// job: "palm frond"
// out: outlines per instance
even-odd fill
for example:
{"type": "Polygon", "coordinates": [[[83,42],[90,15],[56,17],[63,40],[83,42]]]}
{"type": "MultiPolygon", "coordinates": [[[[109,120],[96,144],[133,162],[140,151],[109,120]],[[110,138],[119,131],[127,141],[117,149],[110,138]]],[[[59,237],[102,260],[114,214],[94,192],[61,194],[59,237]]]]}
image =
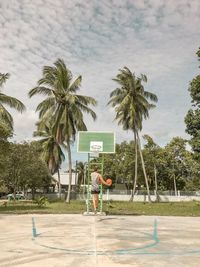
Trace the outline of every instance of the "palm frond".
{"type": "Polygon", "coordinates": [[[147,76],[143,74],[141,74],[141,80],[145,82],[147,82],[147,76]]]}
{"type": "Polygon", "coordinates": [[[154,102],[157,102],[158,100],[157,96],[154,94],[150,92],[146,91],[144,91],[144,96],[154,102]]]}
{"type": "Polygon", "coordinates": [[[67,91],[73,93],[75,93],[79,88],[81,84],[82,78],[82,76],[78,76],[80,77],[76,78],[75,82],[74,80],[73,82],[69,87],[67,91]]]}
{"type": "Polygon", "coordinates": [[[48,111],[49,114],[50,110],[52,112],[54,110],[56,102],[55,103],[55,98],[53,97],[49,97],[47,98],[40,103],[39,104],[36,109],[36,111],[39,111],[39,116],[40,118],[44,116],[48,111]]]}
{"type": "Polygon", "coordinates": [[[38,86],[40,86],[44,85],[49,87],[53,90],[55,87],[55,77],[52,75],[49,74],[45,76],[38,81],[38,86]]]}
{"type": "Polygon", "coordinates": [[[97,101],[92,97],[89,96],[79,95],[76,94],[75,97],[75,103],[79,103],[79,102],[85,105],[90,105],[88,104],[95,106],[97,105],[97,101]]]}
{"type": "Polygon", "coordinates": [[[34,131],[33,134],[34,137],[44,137],[44,140],[46,140],[48,136],[48,133],[44,131],[36,130],[38,131],[34,131]]]}
{"type": "Polygon", "coordinates": [[[121,88],[117,88],[110,93],[110,98],[111,98],[116,95],[122,94],[123,93],[123,89],[121,88]]]}
{"type": "Polygon", "coordinates": [[[11,108],[13,108],[20,112],[26,111],[24,110],[26,109],[24,104],[19,100],[13,97],[5,95],[5,94],[0,93],[0,101],[2,104],[6,104],[7,105],[11,108]]]}
{"type": "Polygon", "coordinates": [[[68,90],[72,77],[72,74],[70,70],[68,69],[67,68],[63,60],[62,59],[58,59],[54,64],[56,67],[56,75],[57,83],[58,87],[62,87],[64,90],[68,90]]]}
{"type": "Polygon", "coordinates": [[[96,120],[97,116],[96,114],[92,109],[85,105],[79,102],[77,103],[75,103],[74,110],[75,112],[76,106],[81,110],[79,111],[82,111],[86,113],[91,115],[94,120],[96,120]]]}
{"type": "Polygon", "coordinates": [[[10,74],[9,73],[5,73],[5,74],[0,73],[0,87],[5,83],[8,78],[9,80],[10,74]]]}
{"type": "Polygon", "coordinates": [[[9,128],[13,130],[13,119],[10,113],[6,110],[4,106],[0,103],[0,120],[4,122],[5,122],[6,126],[7,124],[9,128]]]}
{"type": "Polygon", "coordinates": [[[52,94],[52,90],[46,87],[40,86],[38,86],[30,90],[28,94],[30,98],[35,95],[38,94],[46,95],[51,96],[52,94]]]}

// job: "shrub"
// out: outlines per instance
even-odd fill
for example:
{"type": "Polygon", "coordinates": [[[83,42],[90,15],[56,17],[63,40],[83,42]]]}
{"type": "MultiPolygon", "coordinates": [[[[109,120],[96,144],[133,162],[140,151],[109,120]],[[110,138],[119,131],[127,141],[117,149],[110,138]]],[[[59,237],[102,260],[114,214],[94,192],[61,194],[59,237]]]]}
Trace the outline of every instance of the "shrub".
{"type": "Polygon", "coordinates": [[[42,197],[38,197],[35,201],[36,204],[40,207],[46,206],[49,202],[47,197],[43,196],[42,197]]]}

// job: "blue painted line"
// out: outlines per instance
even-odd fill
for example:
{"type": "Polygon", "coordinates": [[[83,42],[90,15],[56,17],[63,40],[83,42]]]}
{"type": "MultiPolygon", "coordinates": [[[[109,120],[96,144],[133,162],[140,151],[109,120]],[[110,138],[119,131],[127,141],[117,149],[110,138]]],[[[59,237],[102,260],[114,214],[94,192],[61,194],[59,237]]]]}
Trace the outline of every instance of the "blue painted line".
{"type": "MultiPolygon", "coordinates": [[[[110,254],[114,255],[115,254],[119,255],[128,254],[133,254],[130,252],[133,252],[146,249],[147,248],[151,248],[156,246],[159,242],[159,240],[157,234],[157,222],[155,219],[153,234],[150,235],[150,236],[154,241],[153,243],[143,246],[144,247],[126,249],[114,250],[98,251],[90,250],[86,251],[82,250],[77,250],[61,248],[45,245],[41,244],[37,241],[36,243],[41,246],[47,248],[57,250],[65,251],[66,253],[75,254],[84,254],[91,255],[95,253],[96,253],[99,255],[106,255],[110,254]]],[[[33,217],[33,227],[36,230],[34,219],[33,217]]],[[[37,234],[33,236],[36,237],[37,235],[37,234]]]]}
{"type": "Polygon", "coordinates": [[[37,233],[35,223],[34,217],[32,217],[32,234],[33,238],[36,238],[37,237],[37,233]]]}
{"type": "Polygon", "coordinates": [[[148,248],[152,248],[154,247],[160,242],[158,237],[157,228],[157,221],[155,218],[154,225],[153,234],[151,234],[151,238],[154,242],[145,246],[140,247],[136,248],[125,249],[117,250],[116,249],[117,254],[127,254],[127,252],[142,250],[144,250],[148,248]]]}
{"type": "Polygon", "coordinates": [[[126,249],[110,250],[103,251],[89,250],[78,250],[62,248],[46,245],[39,243],[36,239],[36,237],[40,235],[38,234],[37,234],[34,217],[33,219],[32,217],[32,227],[33,239],[36,244],[42,247],[54,250],[64,251],[67,254],[72,254],[91,255],[95,255],[93,254],[102,255],[174,255],[185,255],[198,254],[200,253],[200,249],[195,250],[188,250],[173,252],[175,251],[148,251],[145,249],[149,249],[154,248],[158,245],[160,241],[158,235],[158,231],[157,226],[158,224],[156,219],[154,220],[154,224],[153,233],[151,234],[147,233],[143,233],[148,236],[154,241],[152,243],[141,247],[135,248],[126,249]]]}

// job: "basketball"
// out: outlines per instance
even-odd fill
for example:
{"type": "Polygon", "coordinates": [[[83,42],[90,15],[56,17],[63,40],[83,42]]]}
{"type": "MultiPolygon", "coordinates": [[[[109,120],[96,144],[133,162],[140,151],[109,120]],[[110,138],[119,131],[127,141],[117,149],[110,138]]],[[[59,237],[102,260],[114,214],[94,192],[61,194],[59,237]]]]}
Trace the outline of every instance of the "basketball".
{"type": "Polygon", "coordinates": [[[109,184],[110,187],[112,185],[112,181],[109,177],[107,180],[106,178],[106,183],[109,184]]]}

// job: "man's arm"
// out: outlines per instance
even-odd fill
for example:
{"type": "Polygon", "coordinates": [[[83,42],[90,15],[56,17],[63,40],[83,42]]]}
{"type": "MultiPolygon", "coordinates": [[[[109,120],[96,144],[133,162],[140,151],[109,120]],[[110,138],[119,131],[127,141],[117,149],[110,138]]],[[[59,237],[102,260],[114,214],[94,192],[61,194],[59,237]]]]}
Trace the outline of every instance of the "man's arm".
{"type": "Polygon", "coordinates": [[[110,186],[110,184],[106,183],[106,182],[100,174],[99,173],[98,179],[99,177],[100,182],[105,185],[110,186]]]}

